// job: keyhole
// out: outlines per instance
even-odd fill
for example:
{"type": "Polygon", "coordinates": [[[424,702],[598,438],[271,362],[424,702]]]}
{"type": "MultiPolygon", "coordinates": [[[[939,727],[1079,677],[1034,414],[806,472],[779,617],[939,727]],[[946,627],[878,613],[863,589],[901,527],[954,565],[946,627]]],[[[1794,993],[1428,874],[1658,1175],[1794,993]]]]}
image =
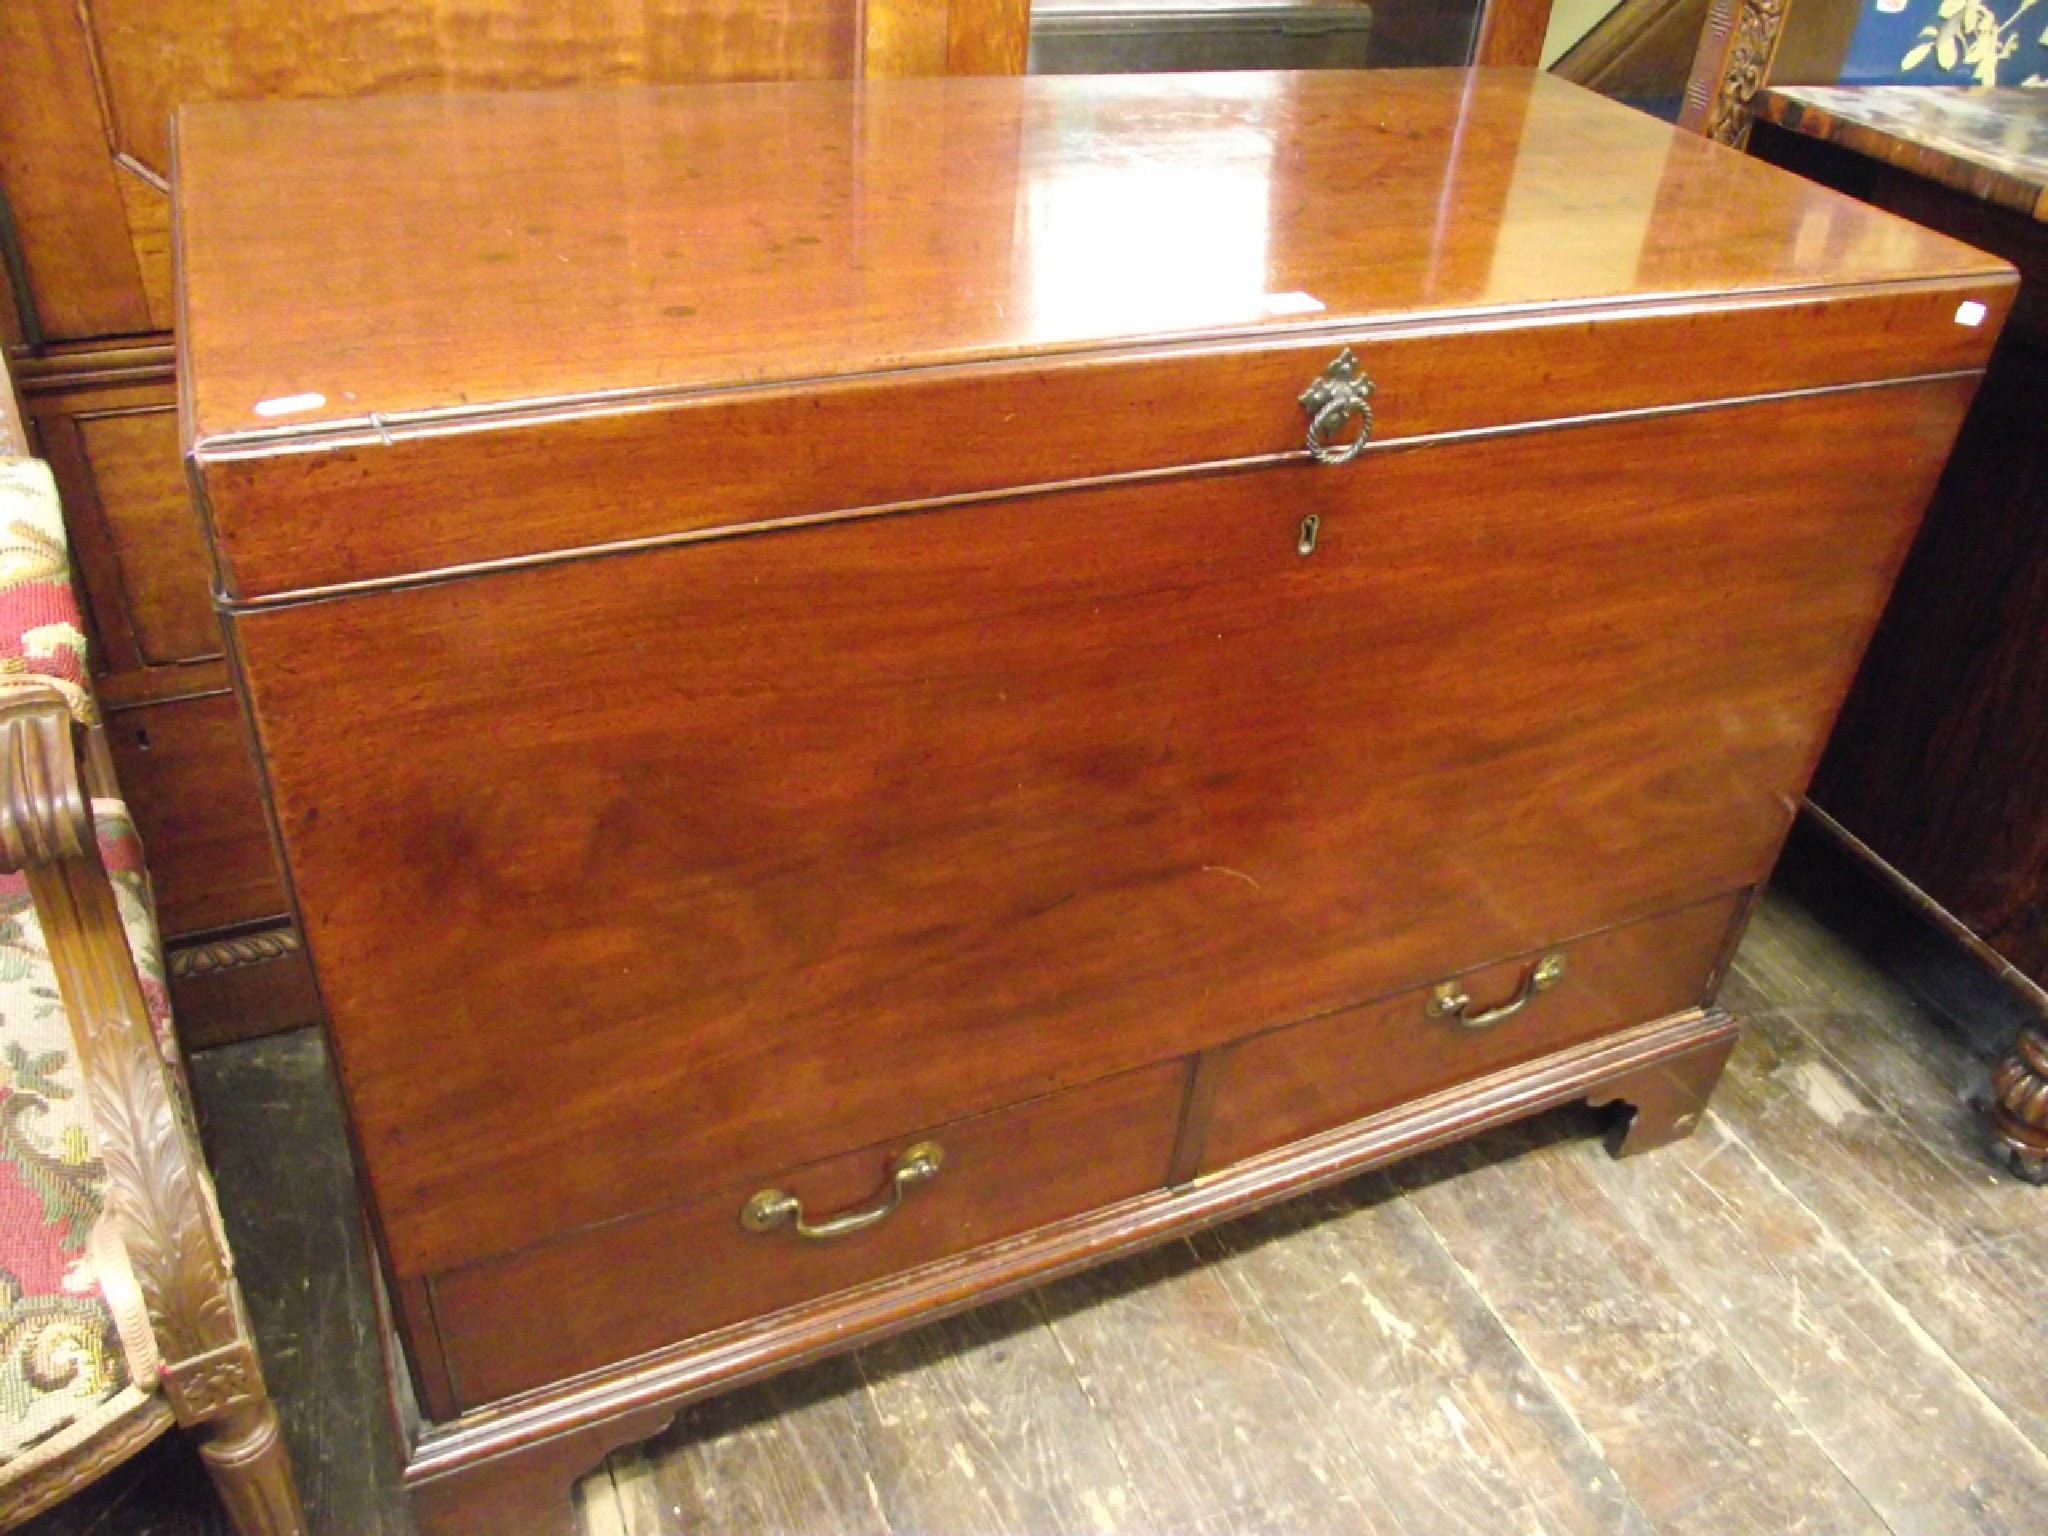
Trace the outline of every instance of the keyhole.
{"type": "Polygon", "coordinates": [[[1298,553],[1305,557],[1312,553],[1316,547],[1320,523],[1319,515],[1310,514],[1301,521],[1297,544],[1298,553]]]}

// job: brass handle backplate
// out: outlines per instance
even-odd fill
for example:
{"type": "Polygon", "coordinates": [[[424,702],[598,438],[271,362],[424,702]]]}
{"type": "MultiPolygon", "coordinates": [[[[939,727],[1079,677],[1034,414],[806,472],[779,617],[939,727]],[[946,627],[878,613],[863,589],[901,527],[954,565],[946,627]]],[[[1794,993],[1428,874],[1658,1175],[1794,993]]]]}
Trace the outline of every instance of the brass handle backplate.
{"type": "Polygon", "coordinates": [[[1457,981],[1442,982],[1434,989],[1426,1006],[1429,1016],[1452,1018],[1467,1029],[1485,1029],[1523,1011],[1538,993],[1549,989],[1563,980],[1566,967],[1565,954],[1557,952],[1543,956],[1525,975],[1514,996],[1505,1003],[1477,1014],[1468,1014],[1472,1000],[1457,981]]]}
{"type": "Polygon", "coordinates": [[[873,1227],[891,1215],[902,1203],[908,1191],[935,1178],[944,1166],[945,1152],[934,1142],[920,1142],[899,1155],[891,1164],[886,1187],[873,1204],[813,1223],[805,1218],[800,1197],[777,1188],[761,1189],[741,1208],[740,1223],[749,1232],[767,1234],[792,1221],[797,1237],[810,1241],[830,1241],[873,1227]]]}
{"type": "Polygon", "coordinates": [[[1299,403],[1310,418],[1306,448],[1317,461],[1328,464],[1344,464],[1356,457],[1372,436],[1374,382],[1360,367],[1352,351],[1347,347],[1299,397],[1299,403]],[[1354,415],[1361,419],[1361,428],[1356,437],[1342,443],[1333,440],[1354,415]]]}

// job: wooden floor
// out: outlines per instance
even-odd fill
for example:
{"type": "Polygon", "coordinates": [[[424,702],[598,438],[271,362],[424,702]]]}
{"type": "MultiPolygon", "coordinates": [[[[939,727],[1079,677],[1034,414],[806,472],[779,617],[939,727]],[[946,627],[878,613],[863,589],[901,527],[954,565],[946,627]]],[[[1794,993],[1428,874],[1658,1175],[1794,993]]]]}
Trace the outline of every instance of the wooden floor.
{"type": "MultiPolygon", "coordinates": [[[[2048,1533],[2048,1192],[2016,1184],[1985,1158],[1976,1109],[1988,1048],[2009,1036],[2014,1006],[1841,867],[1806,848],[1762,908],[1723,997],[1748,1028],[1711,1113],[1688,1143],[1620,1164],[1605,1157],[1588,1113],[1567,1111],[686,1412],[663,1439],[615,1458],[577,1491],[592,1536],[1126,1532],[1227,1533],[1878,1533],[2048,1533]]],[[[397,1536],[410,1530],[394,1492],[345,1158],[315,1039],[301,1035],[209,1052],[195,1070],[231,1227],[319,1536],[397,1536]]],[[[166,1536],[221,1530],[187,1452],[175,1444],[36,1530],[166,1536]]]]}

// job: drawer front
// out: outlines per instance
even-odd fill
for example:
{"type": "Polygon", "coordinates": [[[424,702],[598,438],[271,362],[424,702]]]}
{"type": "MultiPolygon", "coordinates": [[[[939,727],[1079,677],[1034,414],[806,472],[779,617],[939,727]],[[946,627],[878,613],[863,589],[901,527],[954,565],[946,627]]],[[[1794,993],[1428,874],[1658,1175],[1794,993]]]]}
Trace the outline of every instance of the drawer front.
{"type": "Polygon", "coordinates": [[[433,1284],[433,1307],[457,1398],[468,1407],[729,1324],[815,1298],[1145,1192],[1163,1184],[1177,1132],[1186,1068],[1175,1062],[813,1164],[497,1262],[439,1277],[433,1284]],[[896,1210],[866,1229],[827,1241],[801,1239],[787,1221],[762,1233],[742,1228],[741,1210],[761,1188],[778,1188],[801,1199],[807,1223],[876,1206],[894,1160],[927,1141],[944,1151],[937,1176],[906,1190],[896,1210]]]}
{"type": "Polygon", "coordinates": [[[1225,1048],[1199,1164],[1208,1173],[1249,1156],[1605,1034],[1699,1005],[1743,903],[1739,893],[1456,975],[1435,985],[1277,1030],[1225,1048]],[[1523,1006],[1487,1024],[1486,1011],[1511,1006],[1519,998],[1523,1006]],[[1467,1000],[1459,1018],[1444,1006],[1458,996],[1467,1000]]]}
{"type": "Polygon", "coordinates": [[[107,732],[118,778],[130,800],[150,860],[161,927],[173,936],[281,916],[289,909],[272,847],[257,776],[233,695],[222,693],[122,709],[109,714],[107,732]]]}
{"type": "Polygon", "coordinates": [[[1737,889],[1764,876],[1974,383],[1959,379],[1400,451],[1340,468],[1297,464],[834,523],[246,613],[233,620],[310,950],[394,1269],[407,1279],[510,1253],[645,1206],[648,1189],[704,1190],[1065,1089],[1425,983],[1467,965],[1737,889]]]}

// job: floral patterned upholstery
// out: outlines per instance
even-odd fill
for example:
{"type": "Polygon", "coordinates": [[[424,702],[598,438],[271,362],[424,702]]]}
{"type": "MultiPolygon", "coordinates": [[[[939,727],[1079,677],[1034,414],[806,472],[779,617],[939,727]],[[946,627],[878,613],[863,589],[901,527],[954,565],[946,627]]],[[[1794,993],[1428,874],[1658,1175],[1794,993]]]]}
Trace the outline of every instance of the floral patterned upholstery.
{"type": "MultiPolygon", "coordinates": [[[[71,1030],[24,875],[0,873],[0,1484],[25,1477],[136,1413],[156,1391],[159,1363],[139,1288],[104,1200],[106,1181],[71,1030]]],[[[96,718],[85,666],[85,641],[72,588],[57,498],[46,467],[33,460],[0,459],[0,692],[55,687],[83,724],[96,718]]],[[[161,957],[139,842],[121,802],[95,799],[94,828],[137,965],[157,1040],[168,1053],[172,1041],[161,957]]]]}

